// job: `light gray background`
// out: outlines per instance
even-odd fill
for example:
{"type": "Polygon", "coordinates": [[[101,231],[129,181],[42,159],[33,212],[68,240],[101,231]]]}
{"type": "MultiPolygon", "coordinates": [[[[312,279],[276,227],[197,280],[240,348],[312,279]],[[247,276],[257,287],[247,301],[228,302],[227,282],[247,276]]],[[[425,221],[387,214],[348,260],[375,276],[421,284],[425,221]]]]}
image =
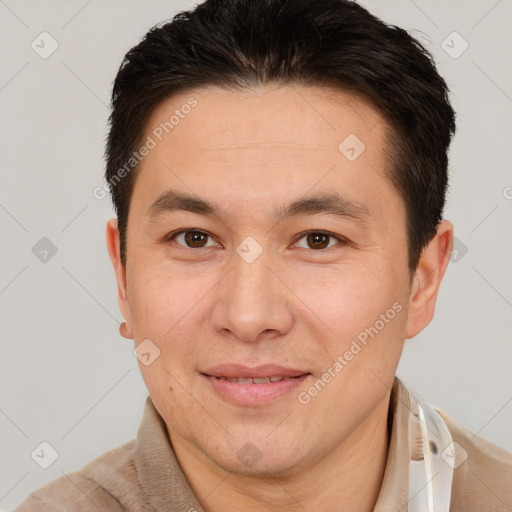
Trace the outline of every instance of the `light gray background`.
{"type": "MultiPolygon", "coordinates": [[[[132,342],[119,337],[118,324],[122,319],[117,305],[116,284],[105,246],[105,223],[113,214],[109,199],[96,200],[91,191],[103,183],[103,152],[111,84],[124,54],[153,25],[196,3],[189,1],[40,1],[0,0],[0,212],[1,234],[0,269],[1,344],[0,365],[0,511],[12,510],[29,492],[67,472],[78,469],[101,453],[134,439],[147,393],[132,352],[132,342]],[[44,471],[29,456],[42,441],[47,441],[60,453],[57,461],[44,471]],[[49,32],[60,46],[48,59],[42,59],[30,46],[43,30],[49,32]],[[47,237],[59,248],[57,254],[43,264],[31,251],[40,238],[47,237]]],[[[447,79],[458,116],[458,133],[451,150],[451,185],[445,217],[453,221],[462,249],[449,268],[439,296],[435,321],[416,338],[407,342],[399,374],[406,384],[448,412],[464,426],[511,451],[512,404],[511,285],[512,131],[511,0],[449,1],[363,1],[370,10],[388,22],[413,30],[434,54],[441,74],[447,79]],[[455,30],[469,43],[469,48],[455,60],[442,49],[442,42],[455,30]]],[[[461,39],[447,39],[454,52],[461,48],[461,39]]]]}

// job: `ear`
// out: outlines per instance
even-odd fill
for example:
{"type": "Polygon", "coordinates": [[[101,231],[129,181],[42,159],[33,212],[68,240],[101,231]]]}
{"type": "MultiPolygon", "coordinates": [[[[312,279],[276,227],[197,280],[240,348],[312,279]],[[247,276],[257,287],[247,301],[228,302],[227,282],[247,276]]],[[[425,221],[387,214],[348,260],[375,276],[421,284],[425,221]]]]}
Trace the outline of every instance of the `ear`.
{"type": "Polygon", "coordinates": [[[106,229],[106,240],[108,252],[115,272],[118,286],[118,300],[119,306],[125,320],[124,325],[122,323],[120,329],[120,334],[127,339],[133,339],[133,329],[131,316],[131,312],[127,296],[126,266],[121,262],[120,239],[120,233],[118,227],[118,223],[116,218],[112,218],[107,222],[106,229]]]}
{"type": "Polygon", "coordinates": [[[411,338],[415,336],[427,326],[433,318],[437,296],[441,282],[449,262],[453,247],[453,226],[450,222],[442,220],[438,225],[436,235],[423,250],[411,288],[406,338],[411,338]]]}

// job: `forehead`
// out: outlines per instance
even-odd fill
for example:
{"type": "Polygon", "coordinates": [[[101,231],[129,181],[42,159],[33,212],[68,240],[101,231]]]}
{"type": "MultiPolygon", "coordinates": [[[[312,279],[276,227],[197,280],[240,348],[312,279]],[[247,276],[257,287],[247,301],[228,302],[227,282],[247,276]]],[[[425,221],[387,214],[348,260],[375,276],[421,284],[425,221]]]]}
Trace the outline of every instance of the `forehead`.
{"type": "Polygon", "coordinates": [[[182,167],[203,167],[210,162],[220,167],[242,173],[244,169],[258,170],[260,175],[275,163],[283,175],[297,166],[304,168],[321,165],[329,160],[341,167],[356,167],[366,163],[378,164],[375,170],[383,172],[385,132],[388,126],[381,114],[359,95],[327,87],[267,86],[240,92],[213,87],[192,90],[175,95],[158,104],[147,123],[146,136],[152,138],[156,147],[142,161],[140,168],[179,162],[182,167]],[[355,161],[360,152],[362,158],[355,161]]]}
{"type": "Polygon", "coordinates": [[[343,134],[353,133],[366,140],[371,130],[372,144],[376,141],[387,124],[378,111],[360,95],[328,87],[308,87],[295,85],[277,86],[268,85],[243,91],[228,90],[212,86],[178,94],[163,101],[154,110],[148,124],[148,134],[155,130],[160,131],[163,138],[172,138],[177,142],[184,138],[197,151],[264,148],[268,146],[305,152],[314,149],[338,149],[336,143],[343,134]]]}
{"type": "Polygon", "coordinates": [[[389,198],[395,193],[385,175],[385,133],[388,125],[379,112],[360,96],[325,87],[275,86],[238,92],[212,87],[184,92],[168,98],[156,107],[149,120],[145,136],[154,139],[154,147],[141,163],[134,194],[146,207],[144,213],[167,188],[191,193],[237,209],[237,214],[250,214],[268,204],[268,212],[310,192],[320,193],[334,192],[360,204],[367,204],[370,211],[389,206],[389,198]]]}

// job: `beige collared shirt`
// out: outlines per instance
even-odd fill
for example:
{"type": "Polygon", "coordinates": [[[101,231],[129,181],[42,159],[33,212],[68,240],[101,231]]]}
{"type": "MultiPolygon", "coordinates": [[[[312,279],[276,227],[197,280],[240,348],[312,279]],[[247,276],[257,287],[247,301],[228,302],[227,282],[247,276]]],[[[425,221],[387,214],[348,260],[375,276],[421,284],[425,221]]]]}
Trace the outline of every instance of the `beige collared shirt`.
{"type": "MultiPolygon", "coordinates": [[[[124,511],[137,512],[204,512],[178,463],[168,437],[165,424],[148,396],[136,440],[130,442],[99,457],[80,470],[61,477],[30,495],[15,512],[95,511],[112,512],[124,511]]],[[[512,510],[512,455],[458,425],[440,411],[454,442],[461,448],[455,454],[450,512],[492,512],[512,510]]],[[[409,503],[409,466],[411,458],[417,458],[413,439],[409,393],[399,379],[395,378],[391,396],[391,432],[388,456],[383,481],[375,508],[379,512],[407,512],[409,503]]]]}

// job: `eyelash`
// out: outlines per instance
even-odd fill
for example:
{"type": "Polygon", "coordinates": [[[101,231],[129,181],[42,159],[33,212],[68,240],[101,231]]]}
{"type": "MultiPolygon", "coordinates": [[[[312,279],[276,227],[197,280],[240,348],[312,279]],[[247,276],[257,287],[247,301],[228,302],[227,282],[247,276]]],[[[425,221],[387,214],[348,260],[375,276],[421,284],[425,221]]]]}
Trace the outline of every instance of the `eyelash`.
{"type": "MultiPolygon", "coordinates": [[[[298,243],[303,238],[311,234],[320,234],[336,239],[339,243],[334,246],[321,249],[308,249],[312,252],[324,252],[338,245],[345,245],[349,243],[349,240],[333,233],[323,230],[308,230],[300,234],[294,244],[298,243]]],[[[173,232],[164,237],[163,242],[166,243],[174,240],[179,235],[184,233],[195,232],[213,238],[210,234],[202,230],[193,228],[188,228],[173,232]]],[[[212,246],[197,248],[189,247],[185,245],[177,244],[184,248],[199,251],[208,249],[212,246]]]]}

